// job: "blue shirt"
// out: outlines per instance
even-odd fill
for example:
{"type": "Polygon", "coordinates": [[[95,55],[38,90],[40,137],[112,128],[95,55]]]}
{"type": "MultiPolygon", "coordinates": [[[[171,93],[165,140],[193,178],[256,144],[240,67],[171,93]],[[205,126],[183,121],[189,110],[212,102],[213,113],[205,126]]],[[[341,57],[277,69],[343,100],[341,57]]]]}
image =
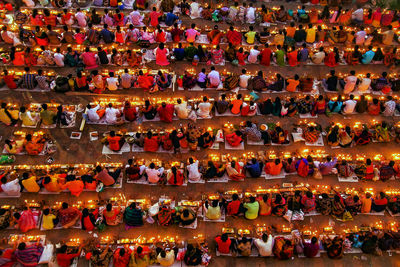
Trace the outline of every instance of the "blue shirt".
{"type": "Polygon", "coordinates": [[[255,178],[256,177],[260,177],[261,173],[261,167],[259,163],[259,162],[254,163],[256,164],[248,164],[247,163],[246,168],[249,172],[251,176],[251,177],[255,178]]]}
{"type": "Polygon", "coordinates": [[[100,33],[100,38],[102,38],[103,39],[105,43],[112,43],[114,40],[114,34],[107,29],[102,29],[100,33]]]}
{"type": "Polygon", "coordinates": [[[344,102],[337,102],[337,103],[336,107],[333,107],[333,104],[337,101],[332,101],[331,99],[328,103],[328,108],[329,108],[331,112],[339,113],[341,110],[343,103],[344,102]]]}
{"type": "Polygon", "coordinates": [[[361,60],[362,64],[369,64],[372,60],[374,58],[375,52],[374,52],[371,50],[367,51],[364,55],[363,53],[362,58],[361,60]]]}
{"type": "Polygon", "coordinates": [[[306,62],[308,60],[308,56],[309,54],[308,49],[305,48],[301,50],[300,53],[300,61],[302,62],[306,62]]]}
{"type": "Polygon", "coordinates": [[[180,18],[171,12],[170,12],[168,13],[167,13],[165,21],[165,23],[167,26],[171,26],[173,25],[175,21],[179,19],[180,18]]]}
{"type": "Polygon", "coordinates": [[[184,48],[175,48],[174,51],[174,53],[176,60],[180,61],[184,59],[185,57],[185,53],[184,48]]]}

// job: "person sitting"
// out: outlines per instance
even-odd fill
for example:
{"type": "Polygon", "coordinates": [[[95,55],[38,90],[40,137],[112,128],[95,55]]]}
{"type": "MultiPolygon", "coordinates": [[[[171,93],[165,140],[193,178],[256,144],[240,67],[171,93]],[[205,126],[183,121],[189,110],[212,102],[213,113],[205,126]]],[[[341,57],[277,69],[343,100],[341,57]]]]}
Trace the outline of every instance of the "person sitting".
{"type": "Polygon", "coordinates": [[[260,208],[259,203],[254,196],[250,196],[249,201],[249,202],[244,203],[243,206],[246,209],[245,214],[245,218],[251,220],[257,219],[259,211],[260,208]]]}
{"type": "Polygon", "coordinates": [[[315,197],[311,191],[307,191],[305,195],[301,198],[302,210],[307,213],[308,212],[314,211],[316,207],[316,202],[315,197]]]}
{"type": "Polygon", "coordinates": [[[142,88],[146,91],[149,91],[154,87],[155,83],[154,77],[148,73],[144,74],[142,70],[139,70],[138,76],[134,87],[138,88],[142,88]]]}
{"type": "Polygon", "coordinates": [[[23,140],[12,140],[6,139],[5,141],[4,150],[5,150],[7,154],[12,154],[12,155],[21,153],[23,150],[23,140]]]}
{"type": "Polygon", "coordinates": [[[377,212],[381,212],[385,210],[388,203],[388,200],[384,192],[380,192],[379,195],[377,195],[375,199],[372,200],[372,204],[371,207],[372,211],[377,212]]]}
{"type": "Polygon", "coordinates": [[[280,126],[276,126],[271,132],[271,139],[272,143],[277,144],[287,144],[291,141],[288,140],[288,133],[287,131],[282,129],[280,126]]]}
{"type": "Polygon", "coordinates": [[[167,180],[168,184],[172,185],[176,185],[179,186],[183,184],[184,180],[183,172],[180,170],[179,170],[174,166],[169,170],[167,172],[167,180]]]}
{"type": "Polygon", "coordinates": [[[145,119],[148,120],[153,120],[155,117],[157,113],[157,109],[152,105],[151,104],[149,100],[145,100],[145,104],[141,111],[143,114],[145,119]]]}
{"type": "Polygon", "coordinates": [[[336,236],[332,239],[329,237],[323,239],[322,243],[324,247],[327,252],[328,257],[332,259],[338,259],[342,258],[344,253],[344,249],[343,245],[344,241],[340,236],[336,236]]]}
{"type": "Polygon", "coordinates": [[[337,164],[337,160],[336,156],[332,161],[332,157],[331,156],[327,156],[326,158],[326,162],[321,162],[318,167],[319,171],[320,171],[321,175],[328,175],[332,173],[333,169],[336,165],[337,164]]]}
{"type": "Polygon", "coordinates": [[[380,114],[381,110],[381,105],[378,99],[376,98],[374,98],[372,102],[368,104],[368,113],[369,115],[373,115],[376,116],[380,114]]]}
{"type": "Polygon", "coordinates": [[[249,173],[252,178],[256,178],[260,177],[263,169],[263,164],[261,161],[257,161],[257,159],[252,157],[251,162],[249,162],[244,166],[244,170],[249,172],[249,173]]]}
{"type": "Polygon", "coordinates": [[[112,226],[117,225],[120,223],[121,223],[121,218],[120,213],[121,215],[121,210],[119,207],[113,208],[112,204],[111,203],[107,203],[106,208],[103,212],[103,214],[102,215],[105,221],[106,225],[112,226]]]}
{"type": "Polygon", "coordinates": [[[361,131],[359,131],[355,133],[354,140],[357,146],[358,145],[364,145],[369,144],[372,140],[372,136],[370,132],[368,130],[364,129],[361,131]]]}
{"type": "Polygon", "coordinates": [[[81,254],[82,249],[84,245],[84,243],[81,243],[79,246],[78,251],[75,253],[68,253],[68,246],[66,245],[65,244],[60,247],[57,252],[56,259],[58,266],[63,267],[70,266],[75,258],[79,257],[81,254]]]}
{"type": "Polygon", "coordinates": [[[195,212],[192,208],[186,207],[184,208],[180,208],[180,209],[177,215],[179,219],[180,224],[183,226],[188,226],[193,224],[196,220],[196,210],[195,212]]]}
{"type": "Polygon", "coordinates": [[[99,165],[97,165],[95,170],[97,174],[93,177],[98,181],[100,182],[105,186],[111,186],[115,184],[118,180],[120,176],[121,170],[122,169],[118,168],[114,171],[112,172],[108,170],[105,168],[103,168],[99,165]]]}
{"type": "Polygon", "coordinates": [[[27,134],[25,138],[24,145],[24,147],[28,155],[38,155],[43,152],[45,141],[46,143],[46,139],[43,137],[39,135],[35,136],[30,135],[32,134],[27,134]]]}
{"type": "Polygon", "coordinates": [[[99,122],[103,117],[105,113],[105,109],[103,109],[98,105],[94,106],[94,107],[89,104],[87,106],[87,115],[89,120],[93,122],[99,122]]]}
{"type": "Polygon", "coordinates": [[[204,96],[203,98],[203,102],[199,103],[198,106],[197,115],[201,118],[206,118],[210,117],[210,114],[212,106],[210,102],[208,100],[207,96],[204,96]]]}
{"type": "Polygon", "coordinates": [[[58,218],[62,228],[69,228],[75,225],[80,218],[81,217],[81,213],[77,208],[73,207],[69,207],[69,205],[65,202],[63,202],[62,205],[61,209],[58,210],[57,218],[58,218]]]}
{"type": "Polygon", "coordinates": [[[282,217],[286,212],[287,211],[287,207],[285,198],[283,198],[281,194],[277,194],[273,200],[272,198],[272,214],[276,216],[282,217]]]}
{"type": "Polygon", "coordinates": [[[78,179],[76,179],[76,176],[71,174],[72,175],[67,175],[65,181],[66,179],[66,183],[62,185],[60,185],[61,190],[69,189],[68,190],[72,193],[70,194],[77,197],[83,192],[84,186],[84,184],[82,180],[78,179]]]}
{"type": "Polygon", "coordinates": [[[172,77],[171,75],[167,73],[163,73],[160,71],[158,71],[158,74],[156,79],[156,83],[158,86],[160,91],[164,91],[165,89],[169,88],[172,82],[172,77]]]}
{"type": "Polygon", "coordinates": [[[326,110],[326,102],[323,96],[321,95],[319,95],[318,99],[315,101],[314,106],[314,113],[317,114],[325,114],[326,110]]]}
{"type": "Polygon", "coordinates": [[[238,130],[234,132],[226,135],[225,137],[226,141],[229,145],[233,147],[237,147],[241,145],[243,141],[243,133],[240,131],[238,130]]]}
{"type": "Polygon", "coordinates": [[[273,254],[279,259],[284,260],[290,259],[293,255],[294,251],[294,246],[292,243],[292,241],[283,237],[275,237],[273,250],[273,254]]]}
{"type": "Polygon", "coordinates": [[[311,239],[311,241],[308,241],[308,242],[304,240],[304,236],[302,234],[301,239],[302,237],[302,242],[304,253],[304,254],[307,258],[311,258],[316,257],[319,251],[320,247],[319,241],[317,237],[313,236],[311,239]]]}
{"type": "Polygon", "coordinates": [[[118,135],[116,135],[115,131],[110,131],[110,133],[106,140],[110,149],[111,150],[116,152],[120,151],[125,142],[125,139],[122,137],[118,135]]]}
{"type": "Polygon", "coordinates": [[[227,214],[231,216],[236,216],[243,212],[244,211],[242,202],[239,199],[238,193],[237,195],[236,193],[232,195],[232,200],[228,203],[227,208],[227,214]]]}
{"type": "Polygon", "coordinates": [[[281,159],[276,159],[273,161],[267,162],[265,166],[264,170],[267,175],[275,176],[280,175],[282,170],[283,165],[280,160],[281,159]]]}
{"type": "Polygon", "coordinates": [[[306,142],[311,143],[313,144],[317,142],[320,136],[320,132],[316,127],[312,126],[308,126],[304,131],[303,136],[306,142]]]}
{"type": "Polygon", "coordinates": [[[207,131],[206,131],[199,137],[198,142],[198,146],[201,148],[206,149],[212,147],[213,144],[215,139],[215,136],[211,133],[207,131]]]}
{"type": "Polygon", "coordinates": [[[219,72],[217,70],[216,71],[214,66],[212,66],[211,69],[210,73],[207,76],[211,88],[218,88],[220,86],[221,80],[219,72]]]}
{"type": "Polygon", "coordinates": [[[121,125],[125,123],[123,119],[123,113],[118,109],[113,107],[112,103],[109,103],[108,106],[105,111],[105,118],[106,122],[110,125],[121,125]]]}
{"type": "Polygon", "coordinates": [[[200,172],[199,171],[199,162],[198,160],[194,161],[194,160],[191,156],[189,159],[189,165],[187,166],[188,176],[189,181],[196,182],[200,181],[200,180],[202,176],[200,172]]]}
{"type": "Polygon", "coordinates": [[[193,247],[195,246],[191,244],[187,244],[187,249],[185,253],[183,262],[188,266],[197,266],[201,264],[202,263],[203,253],[198,247],[193,247]]]}
{"type": "Polygon", "coordinates": [[[97,187],[98,184],[96,180],[91,174],[85,174],[81,176],[81,179],[84,184],[84,189],[92,191],[95,191],[97,187]]]}
{"type": "Polygon", "coordinates": [[[240,239],[237,239],[237,244],[236,248],[240,256],[247,257],[249,257],[251,253],[252,243],[252,239],[244,236],[240,239]]]}
{"type": "Polygon", "coordinates": [[[96,210],[93,212],[88,212],[90,211],[86,208],[85,207],[82,211],[81,221],[82,229],[88,231],[92,231],[95,229],[96,219],[96,218],[98,214],[98,209],[94,209],[96,210]]]}
{"type": "Polygon", "coordinates": [[[353,196],[348,196],[345,200],[345,202],[346,210],[350,212],[352,216],[356,215],[361,212],[361,208],[362,204],[357,194],[353,196]]]}
{"type": "Polygon", "coordinates": [[[220,43],[221,39],[224,35],[218,28],[218,25],[215,25],[213,30],[208,33],[207,36],[207,37],[209,41],[212,45],[218,45],[220,43]]]}
{"type": "Polygon", "coordinates": [[[333,126],[335,127],[331,127],[328,133],[327,137],[328,145],[332,147],[334,147],[338,146],[340,142],[339,135],[339,126],[337,125],[333,126]]]}
{"type": "Polygon", "coordinates": [[[134,202],[132,202],[125,210],[123,218],[125,223],[128,227],[135,227],[142,226],[143,224],[143,219],[144,213],[140,208],[136,207],[136,203],[134,202]]]}
{"type": "Polygon", "coordinates": [[[29,245],[24,242],[20,243],[14,253],[14,256],[19,264],[23,266],[36,266],[40,265],[38,264],[44,250],[44,248],[39,239],[36,243],[29,245]]]}
{"type": "Polygon", "coordinates": [[[39,192],[40,188],[40,187],[37,181],[37,177],[34,175],[30,176],[29,173],[25,172],[22,174],[22,178],[21,183],[24,188],[27,192],[31,192],[35,193],[39,192]]]}
{"type": "Polygon", "coordinates": [[[215,240],[217,249],[218,252],[222,254],[229,254],[233,246],[232,245],[232,240],[229,238],[227,233],[224,233],[221,235],[216,236],[214,240],[215,240]]]}
{"type": "Polygon", "coordinates": [[[47,104],[42,104],[42,109],[40,112],[40,118],[43,124],[47,126],[53,125],[55,123],[56,119],[56,114],[54,111],[48,110],[48,108],[47,104]]]}
{"type": "Polygon", "coordinates": [[[381,122],[383,123],[377,125],[375,128],[375,135],[374,137],[376,141],[381,142],[390,142],[391,138],[389,130],[389,127],[385,121],[381,122]]]}
{"type": "Polygon", "coordinates": [[[174,112],[174,105],[172,104],[168,104],[164,102],[162,102],[161,106],[158,107],[157,110],[158,113],[160,118],[160,121],[164,122],[168,122],[171,123],[173,118],[174,112]]]}
{"type": "Polygon", "coordinates": [[[159,137],[157,136],[153,136],[152,132],[150,131],[148,131],[145,138],[144,139],[144,145],[143,147],[144,151],[149,152],[156,152],[159,148],[160,144],[159,137]]]}
{"type": "Polygon", "coordinates": [[[241,181],[245,179],[245,175],[243,172],[243,167],[241,162],[239,163],[232,161],[226,165],[226,171],[229,178],[235,181],[241,181]]]}
{"type": "Polygon", "coordinates": [[[209,161],[208,160],[208,165],[206,169],[204,174],[204,178],[208,179],[217,178],[215,177],[221,178],[225,173],[225,167],[223,164],[217,165],[213,163],[215,162],[209,161]]]}
{"type": "Polygon", "coordinates": [[[396,177],[396,170],[394,169],[395,163],[394,161],[391,161],[387,164],[382,164],[379,170],[379,180],[384,181],[386,181],[395,177],[396,177]]]}
{"type": "Polygon", "coordinates": [[[218,220],[221,218],[222,214],[221,208],[219,204],[220,204],[218,200],[213,200],[210,206],[207,200],[205,203],[206,214],[205,215],[207,219],[212,220],[218,220]]]}
{"type": "Polygon", "coordinates": [[[7,103],[3,102],[2,104],[1,102],[0,115],[0,121],[6,125],[9,126],[14,126],[18,121],[18,109],[12,110],[8,109],[7,107],[7,103]]]}
{"type": "Polygon", "coordinates": [[[254,243],[258,250],[259,255],[262,257],[269,257],[273,255],[273,249],[274,237],[270,234],[272,233],[263,233],[261,237],[254,240],[254,243]]]}
{"type": "Polygon", "coordinates": [[[332,203],[332,215],[336,218],[342,221],[345,214],[345,207],[343,198],[338,194],[335,194],[332,203]]]}

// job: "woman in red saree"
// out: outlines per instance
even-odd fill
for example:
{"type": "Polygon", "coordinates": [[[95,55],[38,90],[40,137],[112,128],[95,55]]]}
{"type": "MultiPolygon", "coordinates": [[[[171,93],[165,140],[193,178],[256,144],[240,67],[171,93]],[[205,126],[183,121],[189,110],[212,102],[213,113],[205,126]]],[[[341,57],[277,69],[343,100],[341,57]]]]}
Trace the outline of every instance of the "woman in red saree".
{"type": "Polygon", "coordinates": [[[243,166],[242,166],[238,163],[234,161],[231,162],[231,163],[227,165],[226,169],[227,175],[228,173],[229,178],[235,181],[241,181],[245,179],[245,175],[243,172],[243,166]]]}
{"type": "Polygon", "coordinates": [[[236,131],[230,134],[227,134],[226,137],[225,136],[227,142],[230,146],[235,147],[239,146],[243,141],[242,135],[243,136],[242,132],[238,131],[236,131]]]}
{"type": "Polygon", "coordinates": [[[25,233],[26,232],[28,231],[36,228],[36,221],[33,212],[28,208],[26,209],[20,213],[16,213],[15,212],[14,217],[16,219],[17,225],[16,223],[16,228],[20,230],[25,233]]]}
{"type": "Polygon", "coordinates": [[[298,64],[298,53],[294,46],[293,47],[291,52],[287,53],[287,57],[289,65],[292,66],[297,66],[298,64]]]}
{"type": "Polygon", "coordinates": [[[338,65],[338,61],[339,57],[338,49],[335,47],[333,51],[331,52],[326,56],[324,61],[325,65],[330,67],[334,67],[338,65]]]}
{"type": "Polygon", "coordinates": [[[141,69],[139,72],[139,75],[136,82],[136,86],[134,86],[138,88],[142,88],[146,91],[150,90],[154,85],[154,77],[148,74],[147,72],[145,75],[141,69]]]}
{"type": "Polygon", "coordinates": [[[226,37],[228,41],[229,44],[230,42],[233,46],[237,46],[240,45],[242,41],[242,37],[241,33],[235,30],[233,26],[230,26],[230,27],[226,34],[226,37]]]}

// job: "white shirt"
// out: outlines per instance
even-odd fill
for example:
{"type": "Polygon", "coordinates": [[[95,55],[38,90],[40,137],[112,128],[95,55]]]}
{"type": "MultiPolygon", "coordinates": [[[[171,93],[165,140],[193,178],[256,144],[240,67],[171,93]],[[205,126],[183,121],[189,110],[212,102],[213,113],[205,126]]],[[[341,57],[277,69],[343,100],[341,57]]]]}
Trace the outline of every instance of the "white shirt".
{"type": "Polygon", "coordinates": [[[239,86],[242,88],[247,89],[248,84],[248,80],[249,80],[251,76],[250,75],[242,74],[241,76],[240,74],[239,81],[239,86]]]}
{"type": "Polygon", "coordinates": [[[109,90],[117,90],[118,88],[119,83],[117,78],[113,77],[110,77],[106,79],[107,83],[107,86],[109,90]]]}
{"type": "Polygon", "coordinates": [[[133,8],[134,0],[125,0],[123,1],[124,3],[125,8],[130,9],[132,9],[133,8]]]}
{"type": "Polygon", "coordinates": [[[100,105],[96,105],[98,106],[92,108],[87,111],[87,113],[89,120],[95,122],[100,120],[100,118],[98,114],[97,115],[97,110],[101,109],[100,108],[100,105]]]}
{"type": "Polygon", "coordinates": [[[55,53],[54,56],[54,62],[55,62],[57,66],[64,67],[64,55],[60,53],[55,53]]]}
{"type": "Polygon", "coordinates": [[[267,242],[265,242],[261,239],[255,239],[254,242],[261,256],[264,257],[272,256],[273,242],[274,239],[271,234],[268,237],[267,242]]]}
{"type": "Polygon", "coordinates": [[[20,194],[21,187],[18,179],[16,179],[14,180],[1,185],[1,187],[4,193],[11,196],[16,196],[20,194]]]}
{"type": "Polygon", "coordinates": [[[357,45],[361,45],[365,42],[366,32],[364,31],[358,31],[355,35],[355,41],[357,45]]]}
{"type": "Polygon", "coordinates": [[[355,107],[357,103],[355,100],[352,100],[350,99],[344,102],[345,106],[343,109],[343,112],[346,114],[350,114],[354,112],[355,107]]]}
{"type": "Polygon", "coordinates": [[[255,8],[253,7],[249,7],[247,10],[246,16],[247,22],[248,23],[253,24],[251,23],[255,23],[255,8]]]}
{"type": "Polygon", "coordinates": [[[249,55],[248,58],[249,63],[253,63],[252,64],[256,63],[258,58],[257,58],[260,53],[260,51],[255,49],[250,49],[249,55]]]}
{"type": "Polygon", "coordinates": [[[191,17],[198,18],[200,17],[200,7],[198,3],[197,2],[193,2],[193,4],[192,2],[190,6],[191,14],[190,12],[191,17]]]}
{"type": "Polygon", "coordinates": [[[352,14],[351,18],[359,21],[363,21],[364,12],[362,8],[358,8],[360,9],[355,10],[352,14]]]}
{"type": "Polygon", "coordinates": [[[198,105],[198,113],[197,111],[198,116],[203,117],[203,118],[208,117],[211,109],[211,103],[207,102],[203,102],[198,105]]]}
{"type": "Polygon", "coordinates": [[[215,86],[219,86],[220,82],[220,75],[218,71],[214,70],[213,70],[207,75],[209,76],[207,76],[210,81],[210,83],[211,85],[217,87],[215,86]]]}
{"type": "Polygon", "coordinates": [[[87,23],[87,19],[86,15],[82,12],[81,11],[76,13],[75,17],[77,20],[79,26],[81,27],[85,27],[87,23]]]}
{"type": "Polygon", "coordinates": [[[363,78],[361,82],[358,86],[358,91],[363,92],[367,91],[369,88],[371,84],[371,79],[369,78],[363,78]]]}
{"type": "Polygon", "coordinates": [[[108,124],[112,124],[116,123],[117,119],[117,117],[120,113],[120,111],[119,110],[112,107],[111,108],[107,107],[105,113],[106,121],[108,124]]]}
{"type": "Polygon", "coordinates": [[[146,171],[148,182],[153,183],[157,183],[159,181],[160,177],[160,172],[158,170],[154,169],[147,168],[146,171]]]}
{"type": "Polygon", "coordinates": [[[191,180],[196,181],[200,180],[201,176],[200,172],[199,174],[198,166],[199,162],[197,161],[194,162],[194,163],[187,166],[188,173],[188,179],[191,180]]]}
{"type": "Polygon", "coordinates": [[[176,114],[179,119],[187,119],[188,117],[188,112],[187,103],[183,103],[175,105],[175,110],[176,114]]]}

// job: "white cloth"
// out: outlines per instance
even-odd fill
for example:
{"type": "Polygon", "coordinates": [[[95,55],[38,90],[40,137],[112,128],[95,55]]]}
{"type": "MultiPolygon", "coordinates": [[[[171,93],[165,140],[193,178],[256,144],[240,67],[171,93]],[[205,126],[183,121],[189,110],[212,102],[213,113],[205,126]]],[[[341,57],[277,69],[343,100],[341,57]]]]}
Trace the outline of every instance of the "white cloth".
{"type": "Polygon", "coordinates": [[[126,9],[132,9],[133,7],[133,3],[134,5],[135,0],[124,0],[123,2],[126,9]]]}
{"type": "Polygon", "coordinates": [[[249,80],[251,76],[250,75],[242,74],[241,76],[240,74],[239,81],[239,86],[242,88],[247,89],[248,84],[248,80],[249,80]]]}
{"type": "Polygon", "coordinates": [[[364,13],[363,8],[358,8],[360,9],[355,10],[352,14],[351,18],[354,20],[363,21],[363,19],[364,13]]]}
{"type": "Polygon", "coordinates": [[[207,102],[203,102],[199,104],[198,107],[197,115],[203,118],[205,118],[209,116],[210,114],[211,107],[211,103],[207,102]]]}
{"type": "Polygon", "coordinates": [[[248,9],[247,7],[246,17],[247,23],[253,24],[254,22],[255,24],[255,8],[253,7],[249,7],[248,9]]]}
{"type": "Polygon", "coordinates": [[[220,83],[221,79],[220,81],[220,75],[218,71],[214,70],[213,70],[207,75],[209,76],[207,76],[210,82],[210,83],[213,87],[217,87],[220,83]]]}
{"type": "Polygon", "coordinates": [[[118,88],[119,83],[117,78],[115,77],[110,77],[106,79],[107,83],[107,85],[108,89],[114,91],[112,90],[117,90],[118,88]]]}
{"type": "Polygon", "coordinates": [[[35,6],[35,2],[31,0],[23,0],[23,1],[27,7],[34,7],[35,6]]]}
{"type": "Polygon", "coordinates": [[[117,117],[120,113],[120,111],[119,110],[112,107],[108,107],[105,112],[106,122],[109,124],[115,124],[117,121],[117,117]]]}
{"type": "Polygon", "coordinates": [[[371,79],[369,78],[363,78],[361,82],[358,86],[358,91],[363,92],[367,91],[369,88],[371,84],[371,79]]]}
{"type": "Polygon", "coordinates": [[[55,53],[54,56],[54,61],[56,64],[56,65],[60,67],[64,67],[64,55],[60,53],[55,53]]]}
{"type": "Polygon", "coordinates": [[[251,48],[249,54],[248,59],[249,63],[253,64],[257,62],[258,58],[258,56],[260,53],[260,51],[252,48],[252,50],[251,48]]]}
{"type": "Polygon", "coordinates": [[[10,196],[16,196],[20,194],[21,187],[18,179],[16,179],[14,180],[1,185],[3,192],[10,196]]]}
{"type": "Polygon", "coordinates": [[[158,170],[154,169],[147,168],[146,170],[147,178],[149,183],[157,183],[162,175],[164,170],[164,168],[159,168],[158,170]]]}
{"type": "Polygon", "coordinates": [[[188,179],[192,181],[199,181],[201,177],[201,175],[198,168],[199,163],[200,162],[196,161],[195,162],[187,166],[188,174],[188,179]]]}
{"type": "Polygon", "coordinates": [[[96,122],[100,120],[100,118],[98,114],[97,115],[97,110],[101,109],[100,108],[100,105],[96,105],[98,106],[92,108],[87,111],[87,114],[90,121],[96,122]]]}
{"type": "Polygon", "coordinates": [[[198,18],[202,17],[200,15],[200,6],[197,2],[193,2],[192,4],[191,2],[190,9],[190,15],[192,19],[194,18],[198,18]]]}
{"type": "Polygon", "coordinates": [[[357,45],[361,45],[365,42],[365,38],[367,34],[366,33],[365,31],[361,30],[362,31],[358,31],[355,35],[355,42],[357,45]]]}
{"type": "Polygon", "coordinates": [[[182,104],[177,104],[174,106],[176,114],[179,119],[187,119],[188,117],[188,112],[187,103],[180,103],[182,104]]]}
{"type": "Polygon", "coordinates": [[[81,27],[85,27],[87,24],[87,18],[85,14],[81,11],[76,13],[75,17],[77,21],[79,26],[81,27]]]}
{"type": "Polygon", "coordinates": [[[349,99],[344,102],[345,105],[343,109],[343,113],[346,114],[350,114],[354,112],[355,107],[357,103],[355,100],[349,99]]]}
{"type": "Polygon", "coordinates": [[[259,252],[260,256],[265,257],[272,256],[273,242],[274,239],[272,235],[270,234],[268,237],[267,242],[265,242],[261,239],[256,239],[255,238],[254,243],[257,248],[259,252]]]}

